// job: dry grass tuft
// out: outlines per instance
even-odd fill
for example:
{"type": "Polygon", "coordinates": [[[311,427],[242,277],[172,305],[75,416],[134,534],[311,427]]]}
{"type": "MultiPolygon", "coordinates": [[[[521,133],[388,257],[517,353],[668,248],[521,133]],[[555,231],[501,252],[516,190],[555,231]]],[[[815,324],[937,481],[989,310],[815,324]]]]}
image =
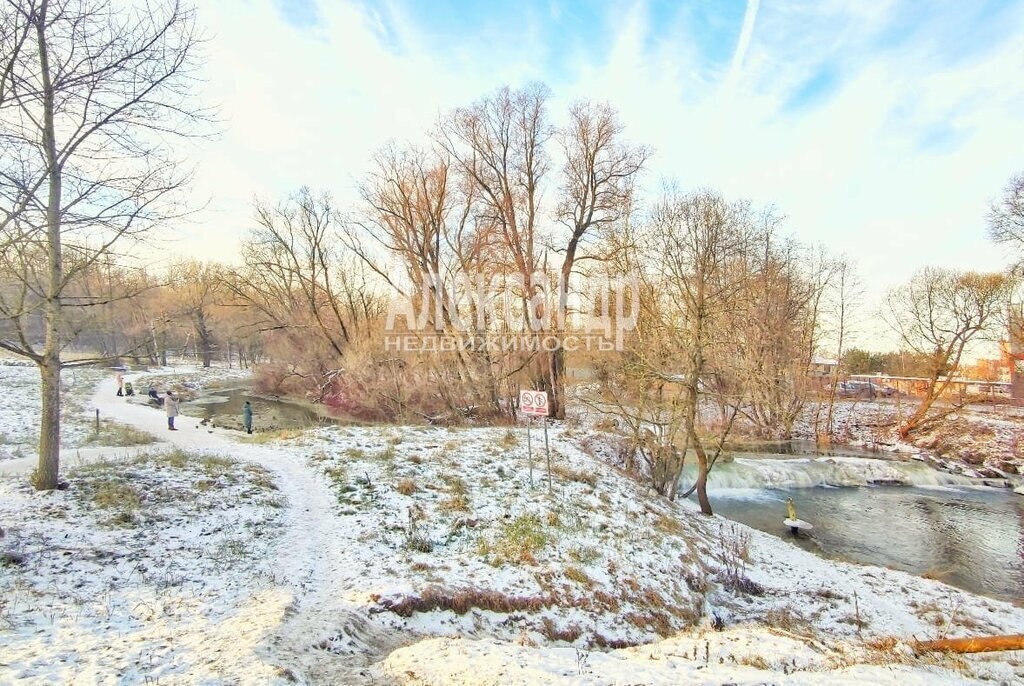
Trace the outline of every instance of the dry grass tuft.
{"type": "Polygon", "coordinates": [[[388,611],[403,617],[409,617],[418,612],[428,612],[449,610],[462,616],[474,608],[500,613],[523,612],[536,612],[555,604],[554,599],[550,596],[510,596],[497,591],[474,589],[451,590],[436,586],[427,587],[419,596],[406,596],[398,600],[383,599],[377,602],[382,611],[388,611]]]}
{"type": "Polygon", "coordinates": [[[596,487],[598,479],[596,474],[592,472],[586,472],[581,470],[577,470],[567,465],[557,463],[552,465],[551,470],[552,474],[559,477],[564,480],[588,484],[591,488],[596,487]]]}
{"type": "Polygon", "coordinates": [[[135,511],[141,506],[141,496],[135,488],[126,482],[118,480],[110,480],[97,485],[92,497],[93,503],[99,507],[119,509],[125,511],[135,511]]]}
{"type": "Polygon", "coordinates": [[[574,566],[567,566],[564,571],[564,576],[568,579],[590,588],[594,582],[582,569],[574,566]]]}
{"type": "Polygon", "coordinates": [[[519,437],[509,428],[498,441],[498,445],[506,450],[511,450],[515,448],[519,445],[519,437]]]}
{"type": "Polygon", "coordinates": [[[151,434],[131,426],[111,421],[101,421],[99,431],[93,431],[86,439],[86,444],[101,446],[115,446],[119,447],[130,446],[147,445],[156,442],[156,438],[151,434]]]}
{"type": "Polygon", "coordinates": [[[561,641],[572,643],[579,639],[583,632],[580,626],[574,623],[562,628],[558,627],[554,621],[548,617],[543,617],[540,632],[547,639],[552,642],[561,641]]]}

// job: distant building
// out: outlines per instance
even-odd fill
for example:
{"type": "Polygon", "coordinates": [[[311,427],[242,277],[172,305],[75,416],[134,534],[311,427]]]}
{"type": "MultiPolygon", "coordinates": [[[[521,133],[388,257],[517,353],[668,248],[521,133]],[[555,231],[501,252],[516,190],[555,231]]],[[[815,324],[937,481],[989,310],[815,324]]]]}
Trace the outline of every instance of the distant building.
{"type": "Polygon", "coordinates": [[[822,358],[815,357],[812,361],[810,371],[810,376],[822,377],[832,376],[837,370],[839,366],[839,361],[834,359],[822,358]]]}

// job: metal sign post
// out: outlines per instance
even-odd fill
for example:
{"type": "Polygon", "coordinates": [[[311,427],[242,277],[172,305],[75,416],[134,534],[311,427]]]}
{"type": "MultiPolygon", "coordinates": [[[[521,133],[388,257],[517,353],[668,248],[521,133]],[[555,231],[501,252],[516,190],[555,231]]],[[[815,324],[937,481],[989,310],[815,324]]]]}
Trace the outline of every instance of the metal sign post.
{"type": "Polygon", "coordinates": [[[549,494],[552,490],[551,465],[547,427],[547,418],[549,410],[547,393],[543,391],[523,390],[520,393],[519,407],[521,412],[527,416],[527,438],[531,487],[533,483],[532,447],[530,434],[532,425],[532,416],[544,417],[544,432],[549,494]]]}
{"type": "Polygon", "coordinates": [[[547,466],[547,477],[550,496],[552,493],[551,460],[548,439],[548,419],[545,415],[543,419],[544,429],[544,439],[546,456],[547,466]]]}
{"type": "Polygon", "coordinates": [[[526,428],[527,436],[528,455],[529,465],[529,474],[531,489],[534,485],[532,452],[531,435],[532,415],[527,415],[527,430],[526,428]]]}

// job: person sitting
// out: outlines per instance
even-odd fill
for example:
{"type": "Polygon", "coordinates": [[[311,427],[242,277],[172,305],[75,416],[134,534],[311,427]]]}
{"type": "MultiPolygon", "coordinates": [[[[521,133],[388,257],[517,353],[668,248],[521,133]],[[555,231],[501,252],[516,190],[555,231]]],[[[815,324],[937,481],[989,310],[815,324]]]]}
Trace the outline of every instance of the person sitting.
{"type": "Polygon", "coordinates": [[[125,382],[123,388],[124,396],[133,396],[135,395],[133,386],[131,382],[125,382]]]}
{"type": "Polygon", "coordinates": [[[159,396],[158,392],[155,387],[151,385],[148,391],[148,396],[156,405],[161,406],[164,404],[164,399],[159,396]]]}

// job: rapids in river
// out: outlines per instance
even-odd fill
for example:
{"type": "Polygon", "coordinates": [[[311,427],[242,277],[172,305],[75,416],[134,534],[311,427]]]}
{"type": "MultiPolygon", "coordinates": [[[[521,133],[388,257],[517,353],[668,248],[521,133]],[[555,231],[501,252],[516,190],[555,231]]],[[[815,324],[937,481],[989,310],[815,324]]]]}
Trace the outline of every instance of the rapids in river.
{"type": "MultiPolygon", "coordinates": [[[[938,471],[921,462],[856,456],[808,456],[743,454],[713,468],[708,487],[717,514],[782,537],[828,558],[884,566],[938,579],[969,591],[1008,601],[1024,601],[1024,497],[1006,489],[982,486],[978,480],[938,471]],[[809,537],[793,538],[782,523],[788,498],[793,497],[799,517],[815,527],[809,537]]],[[[689,472],[683,482],[691,482],[689,472]]]]}

